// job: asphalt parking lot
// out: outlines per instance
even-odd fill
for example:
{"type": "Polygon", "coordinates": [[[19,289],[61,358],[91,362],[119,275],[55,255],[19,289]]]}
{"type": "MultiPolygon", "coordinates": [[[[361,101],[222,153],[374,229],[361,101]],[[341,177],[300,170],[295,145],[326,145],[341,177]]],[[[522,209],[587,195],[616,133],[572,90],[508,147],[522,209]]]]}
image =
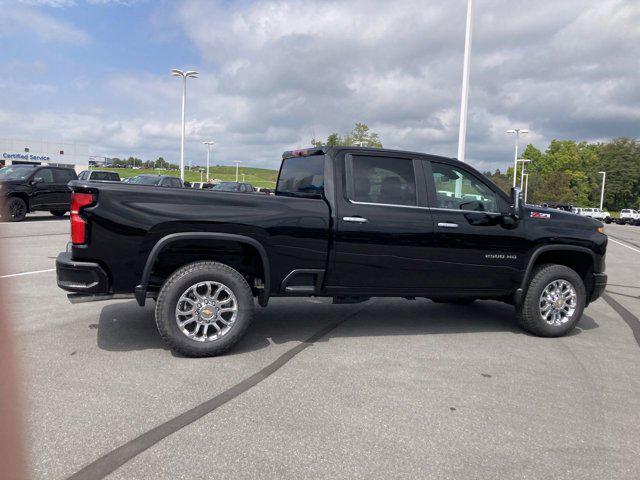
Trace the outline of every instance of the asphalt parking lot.
{"type": "Polygon", "coordinates": [[[513,325],[513,308],[496,302],[478,302],[470,306],[437,305],[426,300],[376,299],[363,304],[334,306],[324,299],[273,300],[268,309],[258,309],[255,321],[246,338],[227,356],[194,360],[173,355],[163,346],[153,319],[154,302],[141,309],[131,300],[71,305],[55,283],[54,258],[68,243],[68,218],[57,220],[43,213],[18,224],[0,224],[0,247],[5,254],[1,280],[17,343],[24,384],[23,402],[32,477],[41,479],[98,478],[110,471],[109,479],[299,478],[604,479],[640,479],[640,227],[607,225],[611,240],[606,261],[610,284],[604,297],[588,307],[578,327],[566,338],[546,339],[529,336],[513,325]],[[204,416],[190,410],[204,402],[204,416]],[[196,419],[190,423],[183,413],[191,411],[196,419]],[[118,448],[133,440],[129,450],[118,448]]]}

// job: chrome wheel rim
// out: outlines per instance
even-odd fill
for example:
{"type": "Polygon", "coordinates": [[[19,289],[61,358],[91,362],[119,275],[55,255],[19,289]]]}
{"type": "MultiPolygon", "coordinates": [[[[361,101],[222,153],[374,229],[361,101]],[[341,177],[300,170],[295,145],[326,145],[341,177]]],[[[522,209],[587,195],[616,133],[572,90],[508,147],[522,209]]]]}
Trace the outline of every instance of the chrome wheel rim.
{"type": "Polygon", "coordinates": [[[568,322],[574,316],[577,306],[577,294],[573,285],[566,280],[561,279],[550,282],[544,289],[540,297],[539,308],[540,315],[545,322],[553,326],[559,326],[568,322]]]}
{"type": "Polygon", "coordinates": [[[214,281],[207,281],[194,284],[185,290],[178,300],[175,311],[176,322],[181,332],[191,340],[202,342],[211,342],[219,339],[228,333],[232,328],[237,318],[238,312],[238,302],[232,290],[225,285],[214,281]]]}

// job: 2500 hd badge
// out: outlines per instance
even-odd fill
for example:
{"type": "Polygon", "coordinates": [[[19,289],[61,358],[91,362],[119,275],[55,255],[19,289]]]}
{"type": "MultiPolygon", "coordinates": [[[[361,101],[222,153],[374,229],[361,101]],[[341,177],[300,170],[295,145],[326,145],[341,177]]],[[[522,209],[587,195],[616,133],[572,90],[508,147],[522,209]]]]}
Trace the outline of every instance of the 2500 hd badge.
{"type": "Polygon", "coordinates": [[[517,260],[517,255],[513,254],[485,254],[485,258],[488,259],[500,259],[517,260]]]}

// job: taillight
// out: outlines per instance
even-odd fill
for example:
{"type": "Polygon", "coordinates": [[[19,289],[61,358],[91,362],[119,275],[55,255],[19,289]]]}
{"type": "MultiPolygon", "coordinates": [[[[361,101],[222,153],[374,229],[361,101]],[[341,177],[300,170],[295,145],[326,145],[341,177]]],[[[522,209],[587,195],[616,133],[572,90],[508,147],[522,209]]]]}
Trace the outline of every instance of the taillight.
{"type": "Polygon", "coordinates": [[[92,194],[84,193],[79,193],[73,192],[71,198],[70,216],[71,226],[71,237],[73,245],[80,245],[86,243],[86,227],[87,223],[81,217],[79,214],[82,208],[92,204],[95,199],[92,194]]]}

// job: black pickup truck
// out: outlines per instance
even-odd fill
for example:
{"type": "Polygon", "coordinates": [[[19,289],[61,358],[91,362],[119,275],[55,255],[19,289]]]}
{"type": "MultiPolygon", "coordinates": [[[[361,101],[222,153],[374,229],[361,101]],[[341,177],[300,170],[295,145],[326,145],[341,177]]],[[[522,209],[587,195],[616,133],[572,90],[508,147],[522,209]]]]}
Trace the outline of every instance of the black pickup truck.
{"type": "Polygon", "coordinates": [[[186,189],[161,189],[137,185],[72,182],[72,243],[57,259],[57,285],[68,291],[71,302],[133,297],[143,306],[149,297],[156,300],[156,323],[162,336],[174,350],[190,356],[212,356],[226,351],[245,333],[254,313],[254,297],[263,308],[272,296],[331,296],[337,304],[364,301],[372,297],[425,297],[437,302],[469,303],[477,299],[492,299],[514,304],[520,326],[540,336],[560,336],[573,329],[586,305],[599,297],[606,285],[605,264],[606,236],[599,221],[556,210],[523,206],[517,188],[508,197],[491,181],[465,163],[453,159],[417,153],[367,148],[328,147],[285,152],[274,196],[247,195],[186,189]]]}

